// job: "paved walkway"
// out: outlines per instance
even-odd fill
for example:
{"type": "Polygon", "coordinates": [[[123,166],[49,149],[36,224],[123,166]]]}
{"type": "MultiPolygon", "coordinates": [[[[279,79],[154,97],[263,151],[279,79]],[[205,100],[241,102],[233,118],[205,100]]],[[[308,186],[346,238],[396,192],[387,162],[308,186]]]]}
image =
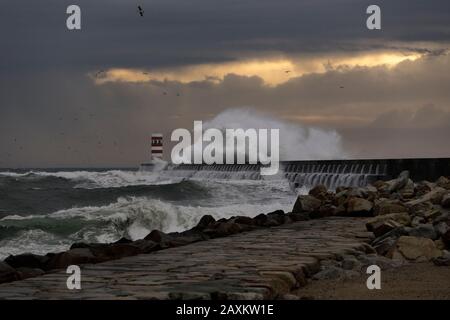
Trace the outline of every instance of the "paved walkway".
{"type": "Polygon", "coordinates": [[[365,232],[365,219],[335,217],[294,223],[274,228],[257,230],[228,237],[195,243],[185,246],[93,265],[82,265],[82,290],[67,290],[66,283],[68,275],[63,271],[21,281],[0,285],[0,299],[273,299],[305,284],[307,276],[317,271],[319,267],[319,260],[330,258],[354,250],[364,250],[370,234],[365,232]]]}

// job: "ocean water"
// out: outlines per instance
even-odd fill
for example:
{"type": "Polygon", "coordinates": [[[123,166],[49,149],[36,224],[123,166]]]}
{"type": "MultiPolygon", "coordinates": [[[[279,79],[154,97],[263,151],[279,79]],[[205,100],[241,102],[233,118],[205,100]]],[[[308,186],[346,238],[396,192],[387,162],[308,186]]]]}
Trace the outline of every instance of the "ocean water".
{"type": "Polygon", "coordinates": [[[252,216],[280,209],[288,211],[292,208],[298,191],[293,191],[285,179],[255,180],[246,180],[232,179],[220,180],[206,176],[188,178],[164,171],[154,172],[143,172],[135,170],[84,170],[6,171],[0,172],[0,260],[10,255],[27,252],[42,254],[67,250],[73,242],[112,242],[124,237],[135,240],[143,238],[154,228],[166,232],[181,231],[194,227],[203,215],[209,214],[217,219],[239,215],[252,216]]]}

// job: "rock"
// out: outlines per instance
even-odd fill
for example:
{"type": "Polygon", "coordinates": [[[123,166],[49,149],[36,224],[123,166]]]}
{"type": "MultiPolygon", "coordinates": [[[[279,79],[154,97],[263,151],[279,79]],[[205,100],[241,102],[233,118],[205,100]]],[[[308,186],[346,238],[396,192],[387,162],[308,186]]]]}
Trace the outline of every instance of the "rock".
{"type": "Polygon", "coordinates": [[[348,200],[347,205],[347,213],[354,216],[370,216],[372,215],[373,203],[367,200],[366,199],[353,197],[348,200]]]}
{"type": "Polygon", "coordinates": [[[326,186],[320,184],[314,187],[309,191],[309,195],[310,195],[317,199],[324,200],[327,198],[327,194],[328,190],[326,186]]]}
{"type": "Polygon", "coordinates": [[[450,193],[445,194],[442,198],[442,199],[441,203],[442,207],[446,208],[450,208],[450,193]]]}
{"type": "Polygon", "coordinates": [[[121,238],[115,242],[113,243],[118,244],[132,243],[133,241],[127,238],[123,237],[121,238]]]}
{"type": "Polygon", "coordinates": [[[10,256],[5,259],[5,262],[9,265],[14,268],[18,268],[22,267],[42,269],[45,270],[47,264],[49,260],[49,256],[44,256],[27,253],[23,254],[22,254],[14,256],[10,256]]]}
{"type": "Polygon", "coordinates": [[[239,216],[232,219],[232,222],[237,223],[243,225],[254,225],[254,220],[250,217],[243,216],[239,216]]]}
{"type": "Polygon", "coordinates": [[[4,283],[14,281],[21,279],[16,271],[16,270],[6,263],[0,261],[0,283],[4,283]]]}
{"type": "Polygon", "coordinates": [[[372,224],[370,226],[372,232],[374,233],[375,237],[379,237],[389,232],[394,229],[402,227],[402,224],[399,223],[393,220],[388,220],[386,221],[382,221],[378,223],[372,224]]]}
{"type": "Polygon", "coordinates": [[[444,242],[440,239],[436,240],[434,242],[436,246],[439,250],[445,250],[445,246],[444,242]]]}
{"type": "Polygon", "coordinates": [[[438,266],[450,266],[450,252],[445,250],[444,250],[442,254],[442,256],[438,257],[433,259],[433,263],[438,266]]]}
{"type": "Polygon", "coordinates": [[[314,197],[310,195],[299,195],[294,205],[292,212],[295,213],[300,213],[305,211],[310,212],[314,211],[318,209],[322,203],[321,201],[314,197]]]}
{"type": "Polygon", "coordinates": [[[430,202],[434,204],[440,204],[444,195],[447,191],[444,189],[440,187],[436,187],[431,191],[427,193],[421,197],[417,199],[406,202],[406,206],[410,207],[426,202],[430,202]]]}
{"type": "Polygon", "coordinates": [[[417,183],[415,187],[415,193],[416,197],[420,197],[424,195],[432,190],[432,187],[429,182],[423,181],[418,183],[417,183]]]}
{"type": "Polygon", "coordinates": [[[264,214],[260,214],[253,218],[255,225],[262,227],[268,227],[279,226],[281,223],[274,219],[274,218],[264,214]]]}
{"type": "Polygon", "coordinates": [[[384,256],[389,252],[390,252],[395,245],[397,240],[397,238],[393,237],[388,237],[384,239],[380,241],[379,241],[375,244],[373,244],[374,248],[379,255],[384,256]]]}
{"type": "Polygon", "coordinates": [[[29,268],[23,267],[17,269],[17,272],[21,281],[22,280],[29,278],[40,276],[46,273],[41,269],[35,268],[29,268]]]}
{"type": "Polygon", "coordinates": [[[436,185],[440,187],[445,189],[450,190],[450,179],[446,178],[448,177],[441,176],[436,182],[436,185]]]}
{"type": "Polygon", "coordinates": [[[94,256],[90,249],[86,248],[74,248],[76,249],[71,249],[65,252],[57,254],[52,257],[48,263],[48,269],[54,269],[65,268],[70,265],[78,265],[83,264],[94,263],[99,262],[99,259],[94,256]]]}
{"type": "Polygon", "coordinates": [[[389,221],[394,221],[400,224],[405,226],[410,225],[411,221],[411,219],[409,215],[405,212],[401,213],[395,213],[378,216],[372,218],[366,223],[366,227],[368,231],[372,231],[381,223],[383,223],[389,221]]]}
{"type": "Polygon", "coordinates": [[[411,222],[411,226],[413,227],[416,227],[422,224],[426,223],[426,219],[422,217],[418,216],[417,216],[413,217],[413,218],[411,222]]]}
{"type": "Polygon", "coordinates": [[[365,272],[368,266],[372,265],[376,265],[378,266],[383,270],[385,270],[399,267],[403,265],[403,261],[394,260],[375,254],[368,254],[366,255],[361,255],[357,257],[359,261],[360,261],[362,265],[361,269],[365,272]]]}
{"type": "Polygon", "coordinates": [[[273,212],[267,214],[267,216],[269,220],[271,219],[275,220],[278,224],[279,225],[286,223],[289,223],[290,220],[289,219],[285,214],[283,210],[277,210],[273,212]]]}
{"type": "Polygon", "coordinates": [[[390,256],[394,259],[403,259],[418,261],[428,261],[434,258],[436,258],[442,255],[441,250],[437,249],[434,242],[431,239],[408,236],[403,236],[398,239],[394,249],[390,256]]]}
{"type": "Polygon", "coordinates": [[[400,195],[404,198],[406,199],[413,198],[415,194],[415,187],[414,182],[410,179],[409,178],[406,184],[403,188],[399,190],[400,195]]]}
{"type": "Polygon", "coordinates": [[[146,240],[152,241],[156,243],[167,242],[173,239],[174,238],[165,233],[161,231],[157,230],[153,230],[143,239],[146,240]]]}
{"type": "Polygon", "coordinates": [[[410,236],[417,237],[427,238],[429,239],[436,240],[438,237],[438,235],[434,228],[432,224],[422,224],[418,226],[407,231],[410,236]]]}
{"type": "Polygon", "coordinates": [[[398,178],[393,180],[387,181],[388,186],[387,191],[391,193],[392,193],[401,189],[405,187],[407,184],[409,180],[409,175],[410,177],[409,171],[403,171],[399,174],[398,178]]]}
{"type": "Polygon", "coordinates": [[[330,266],[321,271],[317,273],[313,276],[313,279],[318,280],[327,280],[338,279],[344,277],[344,270],[340,268],[334,266],[330,266]]]}
{"type": "Polygon", "coordinates": [[[204,230],[203,232],[212,238],[222,237],[234,234],[241,232],[242,229],[239,224],[234,223],[230,222],[216,222],[216,223],[204,230]]]}
{"type": "Polygon", "coordinates": [[[375,181],[372,185],[374,187],[378,190],[378,191],[387,189],[389,186],[389,185],[386,181],[380,180],[375,181]]]}
{"type": "Polygon", "coordinates": [[[440,222],[435,225],[434,224],[434,228],[436,232],[439,237],[443,235],[450,229],[449,225],[445,222],[440,222]]]}
{"type": "Polygon", "coordinates": [[[375,216],[379,215],[383,215],[395,213],[406,212],[408,211],[407,208],[403,205],[401,201],[396,201],[385,199],[384,200],[378,201],[375,203],[374,208],[374,214],[375,216]]]}
{"type": "Polygon", "coordinates": [[[199,230],[202,230],[206,228],[215,222],[217,221],[210,215],[204,215],[200,220],[195,228],[199,230]]]}
{"type": "Polygon", "coordinates": [[[358,260],[353,256],[345,256],[343,260],[341,261],[341,265],[344,270],[351,270],[357,268],[360,264],[358,260]]]}

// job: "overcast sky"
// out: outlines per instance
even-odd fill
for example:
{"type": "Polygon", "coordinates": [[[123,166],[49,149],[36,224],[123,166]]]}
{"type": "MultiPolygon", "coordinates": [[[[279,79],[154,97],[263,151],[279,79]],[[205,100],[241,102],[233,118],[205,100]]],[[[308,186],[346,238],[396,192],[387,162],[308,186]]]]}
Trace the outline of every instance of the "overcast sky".
{"type": "Polygon", "coordinates": [[[172,130],[181,127],[192,128],[192,120],[208,120],[228,109],[245,107],[294,124],[337,132],[341,136],[346,155],[355,158],[425,157],[450,157],[450,52],[450,0],[388,0],[374,2],[362,0],[91,0],[47,0],[33,1],[7,0],[0,2],[0,167],[107,166],[134,166],[147,159],[150,132],[162,132],[168,138],[172,130]],[[82,9],[82,31],[69,31],[66,27],[66,7],[77,3],[82,9]],[[371,4],[380,5],[382,12],[382,30],[371,31],[366,28],[366,8],[371,4]],[[144,8],[144,18],[138,15],[137,4],[144,8]]]}

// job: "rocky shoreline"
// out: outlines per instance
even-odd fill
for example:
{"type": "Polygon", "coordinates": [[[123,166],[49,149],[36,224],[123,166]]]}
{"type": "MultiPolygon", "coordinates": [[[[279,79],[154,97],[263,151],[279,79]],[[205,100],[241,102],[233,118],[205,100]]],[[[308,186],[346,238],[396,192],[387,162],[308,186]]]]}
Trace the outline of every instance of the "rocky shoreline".
{"type": "Polygon", "coordinates": [[[361,265],[372,264],[379,264],[382,269],[399,265],[405,262],[433,261],[437,266],[450,266],[450,179],[444,176],[433,182],[422,181],[414,183],[409,177],[409,173],[405,171],[396,179],[388,181],[378,181],[364,188],[338,187],[335,192],[328,191],[325,186],[319,185],[310,190],[309,195],[299,195],[291,213],[285,213],[281,210],[266,214],[261,214],[253,218],[241,216],[217,220],[210,216],[203,216],[195,228],[179,233],[164,233],[155,229],[142,240],[132,241],[123,238],[112,244],[84,243],[74,243],[68,251],[43,255],[25,254],[10,256],[0,263],[0,283],[15,281],[37,276],[75,264],[93,264],[185,245],[196,242],[229,236],[234,234],[288,224],[294,222],[333,216],[371,217],[365,227],[374,234],[374,239],[371,243],[373,253],[344,256],[338,261],[323,261],[321,270],[313,276],[317,279],[355,276],[361,265]]]}

